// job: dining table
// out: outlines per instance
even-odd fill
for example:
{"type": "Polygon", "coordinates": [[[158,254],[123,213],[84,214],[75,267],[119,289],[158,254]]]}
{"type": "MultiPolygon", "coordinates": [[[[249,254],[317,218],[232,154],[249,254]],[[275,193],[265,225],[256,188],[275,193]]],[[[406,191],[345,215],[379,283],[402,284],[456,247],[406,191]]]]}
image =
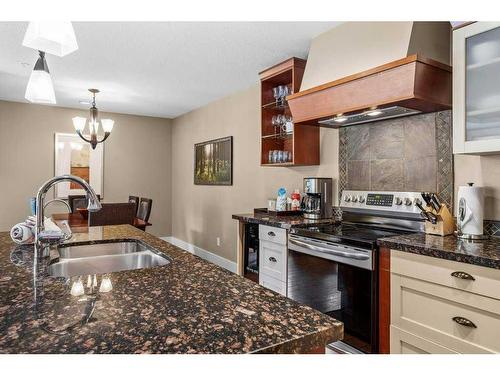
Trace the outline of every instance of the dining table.
{"type": "MultiPolygon", "coordinates": [[[[55,213],[50,216],[56,225],[66,220],[73,233],[83,233],[88,232],[88,226],[89,228],[88,219],[79,213],[55,213]]],[[[134,218],[133,226],[137,228],[145,231],[146,227],[151,226],[152,224],[138,218],[134,218]]]]}

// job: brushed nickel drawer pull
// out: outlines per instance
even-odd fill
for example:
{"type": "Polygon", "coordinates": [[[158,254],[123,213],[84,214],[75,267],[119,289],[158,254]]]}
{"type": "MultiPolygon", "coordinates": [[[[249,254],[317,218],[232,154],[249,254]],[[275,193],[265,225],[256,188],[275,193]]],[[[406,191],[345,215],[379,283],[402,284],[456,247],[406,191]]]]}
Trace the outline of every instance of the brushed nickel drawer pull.
{"type": "Polygon", "coordinates": [[[473,281],[475,281],[475,278],[471,275],[465,272],[461,271],[456,271],[451,273],[451,276],[461,279],[473,281]]]}
{"type": "Polygon", "coordinates": [[[276,258],[274,257],[269,257],[269,261],[273,262],[277,262],[276,258]]]}
{"type": "Polygon", "coordinates": [[[277,235],[273,232],[271,231],[269,231],[268,233],[268,237],[269,236],[273,237],[277,235]]]}
{"type": "Polygon", "coordinates": [[[477,327],[473,322],[466,318],[457,316],[458,317],[453,317],[452,320],[461,325],[464,326],[472,328],[477,328],[477,327]]]}

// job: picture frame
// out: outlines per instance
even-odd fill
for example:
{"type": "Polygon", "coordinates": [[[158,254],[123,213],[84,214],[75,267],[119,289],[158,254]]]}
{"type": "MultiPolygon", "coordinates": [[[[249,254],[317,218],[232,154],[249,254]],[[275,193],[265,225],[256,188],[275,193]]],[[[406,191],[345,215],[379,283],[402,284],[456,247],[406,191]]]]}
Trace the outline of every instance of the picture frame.
{"type": "Polygon", "coordinates": [[[229,136],[194,144],[194,185],[214,185],[231,186],[233,183],[232,177],[233,171],[233,137],[229,136]]]}
{"type": "MultiPolygon", "coordinates": [[[[69,133],[55,133],[54,142],[54,175],[57,176],[68,174],[73,174],[86,180],[95,191],[102,199],[104,191],[103,185],[104,179],[104,143],[98,144],[95,150],[91,150],[91,145],[80,138],[77,134],[69,133]]],[[[54,186],[54,198],[67,199],[69,195],[86,195],[85,191],[72,182],[62,182],[54,186]]]]}

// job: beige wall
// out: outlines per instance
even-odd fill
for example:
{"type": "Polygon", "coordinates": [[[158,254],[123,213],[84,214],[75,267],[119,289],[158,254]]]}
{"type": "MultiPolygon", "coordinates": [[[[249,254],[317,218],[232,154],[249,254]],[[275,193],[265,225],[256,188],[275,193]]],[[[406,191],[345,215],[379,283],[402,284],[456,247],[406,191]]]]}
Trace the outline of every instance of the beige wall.
{"type": "Polygon", "coordinates": [[[337,183],[338,171],[338,131],[329,129],[321,131],[321,166],[285,168],[260,166],[260,87],[256,85],[249,89],[224,98],[173,120],[172,137],[173,141],[172,148],[172,235],[175,237],[231,260],[236,261],[236,244],[237,222],[231,218],[231,214],[252,212],[255,207],[266,207],[268,198],[275,197],[278,188],[283,186],[290,191],[296,188],[302,190],[303,178],[308,176],[333,177],[337,183]],[[231,135],[233,136],[233,186],[201,186],[193,184],[194,143],[231,135]],[[216,237],[221,237],[221,247],[217,246],[216,237]]]}
{"type": "MultiPolygon", "coordinates": [[[[54,133],[59,132],[74,133],[71,120],[75,116],[89,116],[86,111],[29,104],[0,101],[0,231],[9,230],[14,224],[23,220],[29,214],[28,199],[35,195],[39,186],[54,175],[54,133]]],[[[101,115],[115,120],[115,126],[111,135],[105,143],[104,160],[104,202],[125,202],[130,194],[153,198],[153,206],[150,220],[154,225],[147,230],[156,235],[169,235],[171,231],[171,128],[169,119],[135,116],[110,113],[101,113],[101,115]]]]}
{"type": "Polygon", "coordinates": [[[455,179],[455,212],[457,207],[457,194],[459,186],[464,185],[472,181],[475,185],[484,187],[485,197],[485,219],[494,220],[500,220],[500,155],[477,156],[473,155],[455,155],[454,159],[455,179]]]}

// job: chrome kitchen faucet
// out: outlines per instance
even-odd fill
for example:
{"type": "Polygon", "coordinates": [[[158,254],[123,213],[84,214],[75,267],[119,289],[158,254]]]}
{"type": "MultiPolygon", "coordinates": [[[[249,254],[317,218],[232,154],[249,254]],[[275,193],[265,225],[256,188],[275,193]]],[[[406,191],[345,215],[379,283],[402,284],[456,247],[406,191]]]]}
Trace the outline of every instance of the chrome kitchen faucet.
{"type": "Polygon", "coordinates": [[[50,188],[61,182],[74,182],[78,184],[86,191],[88,200],[88,206],[87,208],[89,212],[94,212],[99,211],[102,207],[96,194],[92,187],[87,182],[81,178],[73,175],[63,175],[59,176],[56,176],[44,183],[37,192],[36,201],[36,215],[35,238],[35,243],[39,244],[43,242],[48,242],[48,236],[44,236],[44,203],[45,195],[50,188]]]}

